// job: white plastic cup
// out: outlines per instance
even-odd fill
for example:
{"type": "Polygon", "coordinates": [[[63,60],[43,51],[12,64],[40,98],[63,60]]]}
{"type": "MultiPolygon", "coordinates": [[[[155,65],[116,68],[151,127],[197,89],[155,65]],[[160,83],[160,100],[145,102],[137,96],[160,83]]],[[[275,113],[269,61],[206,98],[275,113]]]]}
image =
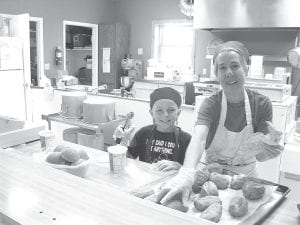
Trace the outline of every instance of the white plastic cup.
{"type": "Polygon", "coordinates": [[[53,147],[54,147],[55,143],[54,144],[55,138],[55,134],[51,131],[47,130],[45,131],[40,131],[39,134],[40,138],[41,146],[42,151],[44,151],[48,150],[53,147]]]}
{"type": "Polygon", "coordinates": [[[124,171],[126,164],[126,157],[127,147],[120,145],[116,145],[114,146],[109,146],[107,149],[107,150],[109,154],[110,170],[114,173],[121,173],[124,171]]]}

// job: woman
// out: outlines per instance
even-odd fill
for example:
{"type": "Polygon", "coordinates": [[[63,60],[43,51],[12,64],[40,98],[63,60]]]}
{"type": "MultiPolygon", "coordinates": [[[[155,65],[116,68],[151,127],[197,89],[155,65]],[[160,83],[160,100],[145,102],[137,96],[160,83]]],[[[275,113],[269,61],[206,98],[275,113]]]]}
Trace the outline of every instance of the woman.
{"type": "Polygon", "coordinates": [[[279,143],[282,133],[275,130],[270,122],[272,119],[272,106],[270,100],[265,96],[251,90],[245,89],[244,84],[248,71],[249,53],[242,43],[234,41],[232,41],[219,45],[213,58],[215,74],[221,84],[222,90],[204,101],[199,110],[198,117],[192,137],[191,141],[187,150],[184,163],[177,176],[170,180],[160,193],[158,199],[163,204],[179,192],[187,193],[191,188],[194,181],[194,177],[195,169],[200,160],[205,163],[218,163],[223,165],[227,169],[250,176],[257,176],[256,161],[265,161],[279,155],[282,149],[279,143]]]}

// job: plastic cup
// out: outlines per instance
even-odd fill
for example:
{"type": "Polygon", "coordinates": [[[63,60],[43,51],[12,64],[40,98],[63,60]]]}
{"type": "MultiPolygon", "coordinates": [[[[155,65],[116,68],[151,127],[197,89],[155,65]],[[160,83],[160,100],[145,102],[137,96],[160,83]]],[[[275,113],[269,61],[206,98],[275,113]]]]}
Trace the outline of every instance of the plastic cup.
{"type": "Polygon", "coordinates": [[[55,143],[54,144],[55,139],[55,135],[52,131],[46,130],[48,131],[40,131],[39,133],[41,145],[42,152],[43,151],[49,150],[49,149],[54,147],[55,143]]]}
{"type": "Polygon", "coordinates": [[[110,169],[113,173],[118,174],[116,173],[121,173],[124,171],[126,164],[126,157],[127,147],[120,145],[116,145],[114,146],[109,146],[107,149],[107,150],[109,154],[110,169]]]}

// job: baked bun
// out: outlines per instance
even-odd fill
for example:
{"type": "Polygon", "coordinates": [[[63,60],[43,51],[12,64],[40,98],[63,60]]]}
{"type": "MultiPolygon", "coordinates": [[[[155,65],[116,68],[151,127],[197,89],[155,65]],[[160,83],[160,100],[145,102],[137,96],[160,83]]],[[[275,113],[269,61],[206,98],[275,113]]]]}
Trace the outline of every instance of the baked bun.
{"type": "Polygon", "coordinates": [[[65,164],[65,160],[60,157],[61,153],[59,152],[53,152],[49,154],[46,158],[46,160],[47,162],[52,164],[63,165],[65,164]]]}
{"type": "Polygon", "coordinates": [[[209,195],[218,196],[218,190],[216,186],[213,182],[209,181],[208,181],[204,183],[201,189],[200,193],[200,197],[208,196],[209,195]]]}
{"type": "Polygon", "coordinates": [[[265,189],[264,185],[257,183],[253,181],[247,180],[249,181],[246,181],[242,188],[242,190],[244,197],[250,200],[256,200],[262,198],[264,194],[265,190],[265,189]]]}
{"type": "Polygon", "coordinates": [[[78,150],[78,151],[80,158],[81,159],[88,160],[89,158],[88,154],[86,153],[87,152],[81,149],[78,150]]]}
{"type": "Polygon", "coordinates": [[[61,152],[61,156],[64,160],[68,162],[73,163],[77,162],[80,158],[80,156],[79,152],[75,149],[69,147],[65,147],[61,152]]]}
{"type": "Polygon", "coordinates": [[[215,196],[204,196],[206,197],[199,198],[194,201],[194,205],[197,210],[202,211],[208,208],[211,204],[216,203],[222,204],[222,203],[219,197],[215,196]]]}
{"type": "Polygon", "coordinates": [[[232,189],[237,190],[241,189],[246,181],[246,176],[242,174],[237,174],[239,175],[233,175],[231,180],[230,187],[232,189]]]}
{"type": "Polygon", "coordinates": [[[68,147],[64,145],[57,145],[53,151],[56,152],[61,152],[66,148],[68,147]]]}
{"type": "Polygon", "coordinates": [[[225,175],[214,172],[210,173],[210,175],[209,180],[213,182],[216,185],[218,189],[224,189],[228,188],[229,184],[230,184],[231,178],[229,175],[225,175]]]}
{"type": "Polygon", "coordinates": [[[232,199],[230,202],[228,210],[229,210],[230,215],[232,215],[234,217],[241,217],[247,214],[248,210],[248,204],[247,200],[243,197],[238,196],[233,198],[232,199]]]}
{"type": "Polygon", "coordinates": [[[208,220],[214,222],[218,223],[222,215],[222,205],[218,203],[212,203],[200,216],[200,218],[208,220]]]}
{"type": "Polygon", "coordinates": [[[194,184],[192,185],[192,189],[194,193],[199,193],[203,184],[207,181],[208,181],[209,177],[209,175],[210,175],[208,170],[198,170],[197,172],[196,170],[194,184]]]}

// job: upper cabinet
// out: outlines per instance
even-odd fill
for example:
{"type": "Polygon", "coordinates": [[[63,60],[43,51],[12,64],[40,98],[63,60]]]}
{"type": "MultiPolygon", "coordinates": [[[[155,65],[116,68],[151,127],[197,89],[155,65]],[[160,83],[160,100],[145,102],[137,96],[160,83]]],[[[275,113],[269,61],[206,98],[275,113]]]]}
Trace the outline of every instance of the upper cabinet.
{"type": "Polygon", "coordinates": [[[298,12],[300,5],[300,1],[290,0],[222,0],[222,4],[220,4],[220,0],[195,0],[194,28],[201,29],[213,29],[256,28],[265,28],[296,27],[300,27],[300,15],[298,12]]]}

